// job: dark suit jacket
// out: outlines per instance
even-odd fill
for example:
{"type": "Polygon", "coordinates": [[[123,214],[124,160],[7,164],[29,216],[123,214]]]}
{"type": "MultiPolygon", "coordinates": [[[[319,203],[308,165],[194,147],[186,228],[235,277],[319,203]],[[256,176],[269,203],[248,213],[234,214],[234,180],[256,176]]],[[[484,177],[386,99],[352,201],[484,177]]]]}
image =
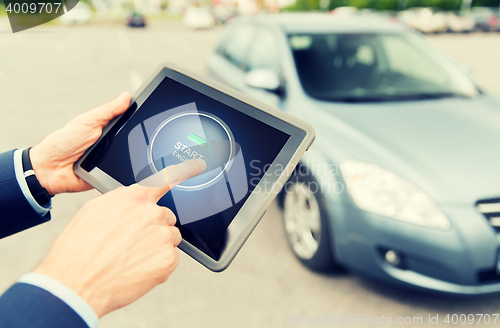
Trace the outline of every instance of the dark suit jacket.
{"type": "MultiPolygon", "coordinates": [[[[0,328],[54,328],[58,327],[87,328],[86,324],[74,310],[61,300],[45,290],[30,284],[16,283],[0,297],[0,328]]],[[[20,188],[15,176],[13,156],[13,151],[0,154],[0,239],[50,220],[50,214],[43,217],[36,212],[27,201],[20,188]]]]}

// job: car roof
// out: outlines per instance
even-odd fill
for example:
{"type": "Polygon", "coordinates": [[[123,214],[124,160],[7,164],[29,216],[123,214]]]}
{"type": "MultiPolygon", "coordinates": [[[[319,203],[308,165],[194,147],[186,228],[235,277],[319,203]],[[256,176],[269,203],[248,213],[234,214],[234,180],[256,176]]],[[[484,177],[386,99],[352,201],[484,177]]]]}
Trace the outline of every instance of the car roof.
{"type": "Polygon", "coordinates": [[[374,15],[337,16],[332,14],[322,13],[280,13],[278,14],[260,14],[253,16],[242,16],[235,20],[234,23],[252,23],[277,26],[287,33],[315,33],[330,32],[353,33],[364,33],[368,32],[372,33],[389,32],[403,32],[408,30],[404,25],[396,21],[391,21],[385,18],[381,18],[374,15]]]}

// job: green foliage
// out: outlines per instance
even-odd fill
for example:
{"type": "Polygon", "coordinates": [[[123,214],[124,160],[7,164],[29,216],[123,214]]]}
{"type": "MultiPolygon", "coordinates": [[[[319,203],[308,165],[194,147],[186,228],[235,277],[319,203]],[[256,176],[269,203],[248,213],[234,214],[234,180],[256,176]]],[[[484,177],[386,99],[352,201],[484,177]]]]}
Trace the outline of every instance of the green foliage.
{"type": "Polygon", "coordinates": [[[93,4],[92,0],[79,0],[79,2],[82,2],[87,4],[87,6],[88,4],[90,8],[93,8],[94,7],[93,4]]]}
{"type": "Polygon", "coordinates": [[[287,7],[283,8],[283,11],[307,11],[318,10],[319,8],[319,0],[296,0],[295,4],[292,5],[287,7]]]}
{"type": "MultiPolygon", "coordinates": [[[[398,10],[398,0],[330,0],[329,10],[344,6],[351,6],[359,8],[370,8],[380,10],[398,10]]],[[[459,10],[461,6],[462,0],[407,0],[407,7],[433,7],[440,8],[444,10],[459,10]]],[[[294,5],[284,8],[284,11],[316,11],[320,9],[320,0],[298,0],[294,5]]],[[[473,0],[472,6],[500,7],[500,0],[473,0]]]]}
{"type": "Polygon", "coordinates": [[[499,7],[500,5],[500,0],[474,0],[473,2],[473,6],[477,6],[494,7],[499,7]]]}

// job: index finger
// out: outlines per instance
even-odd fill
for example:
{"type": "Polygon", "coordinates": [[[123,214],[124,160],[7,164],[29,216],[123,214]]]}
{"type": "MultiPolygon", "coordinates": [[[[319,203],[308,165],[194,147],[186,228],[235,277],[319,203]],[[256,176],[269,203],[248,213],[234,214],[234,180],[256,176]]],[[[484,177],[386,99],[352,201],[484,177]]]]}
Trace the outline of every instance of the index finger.
{"type": "Polygon", "coordinates": [[[178,184],[182,183],[182,182],[203,172],[206,168],[206,162],[201,159],[192,159],[178,164],[169,166],[153,175],[152,175],[137,183],[142,186],[147,187],[150,189],[149,191],[152,197],[157,201],[178,184]]]}

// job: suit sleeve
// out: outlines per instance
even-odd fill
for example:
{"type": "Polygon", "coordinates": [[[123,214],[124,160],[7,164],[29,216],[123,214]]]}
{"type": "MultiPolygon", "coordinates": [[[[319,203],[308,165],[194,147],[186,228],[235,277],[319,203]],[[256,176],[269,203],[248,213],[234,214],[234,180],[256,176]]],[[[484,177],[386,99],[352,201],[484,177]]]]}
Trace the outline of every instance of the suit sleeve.
{"type": "Polygon", "coordinates": [[[60,299],[44,289],[29,284],[21,283],[16,283],[0,297],[0,328],[67,328],[89,328],[84,320],[70,307],[60,299]]]}
{"type": "Polygon", "coordinates": [[[13,154],[14,150],[0,154],[0,239],[50,220],[50,213],[44,216],[42,216],[36,212],[26,199],[20,187],[15,175],[13,154]]]}
{"type": "MultiPolygon", "coordinates": [[[[88,304],[76,294],[60,283],[33,273],[24,276],[19,283],[15,284],[0,297],[0,328],[44,328],[61,327],[82,328],[97,327],[98,318],[88,304]]],[[[0,239],[50,220],[50,211],[45,215],[38,213],[27,199],[28,195],[23,193],[19,180],[19,167],[17,167],[17,179],[14,156],[15,150],[0,154],[0,239]]]]}

